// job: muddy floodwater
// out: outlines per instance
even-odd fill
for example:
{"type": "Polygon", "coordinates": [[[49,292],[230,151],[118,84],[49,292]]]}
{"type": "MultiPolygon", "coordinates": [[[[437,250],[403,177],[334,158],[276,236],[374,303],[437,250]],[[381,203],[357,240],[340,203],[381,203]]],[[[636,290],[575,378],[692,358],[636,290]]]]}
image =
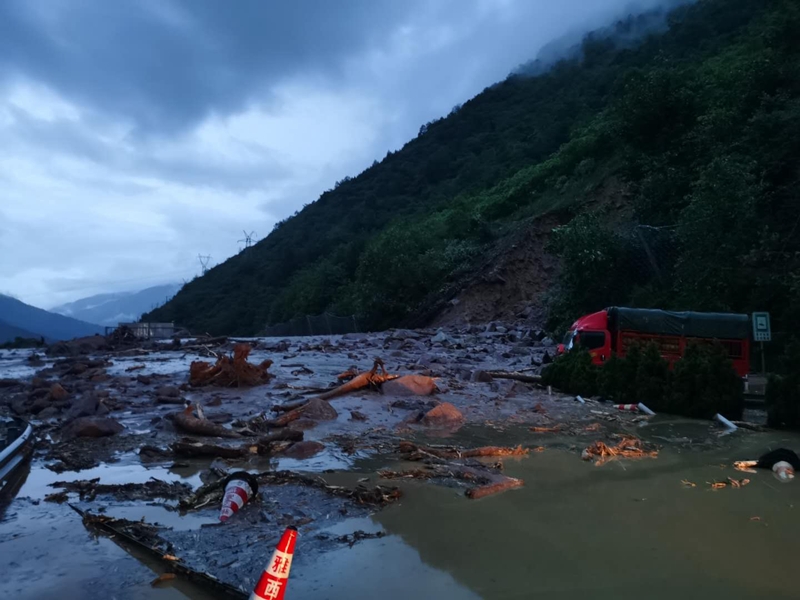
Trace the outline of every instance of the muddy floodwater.
{"type": "MultiPolygon", "coordinates": [[[[319,475],[334,485],[398,485],[403,497],[383,508],[334,505],[296,494],[290,487],[268,488],[233,519],[247,519],[264,534],[251,537],[243,520],[239,548],[222,536],[215,506],[181,514],[161,500],[80,499],[73,493],[65,504],[44,501],[57,481],[100,479],[100,483],[184,482],[197,490],[210,467],[242,468],[214,458],[145,463],[136,452],[143,441],[162,446],[175,433],[150,425],[165,407],[140,408],[136,402],[148,392],[134,386],[119,395],[131,403],[117,409],[131,443],[104,450],[96,465],[57,473],[45,467],[53,461],[39,452],[14,498],[0,509],[0,598],[213,599],[216,592],[179,576],[160,587],[150,584],[167,566],[142,549],[86,528],[70,503],[88,512],[167,526],[165,533],[187,561],[244,587],[266,563],[283,528],[279,515],[310,524],[301,527],[286,596],[289,600],[375,598],[392,599],[655,598],[799,598],[796,568],[800,536],[800,480],[781,484],[768,470],[750,474],[733,470],[732,461],[753,458],[777,446],[800,450],[800,437],[790,433],[739,431],[723,436],[715,424],[660,415],[650,418],[616,414],[606,403],[583,404],[527,386],[495,387],[453,373],[465,363],[444,345],[441,362],[433,361],[433,374],[443,377],[441,400],[451,401],[468,416],[462,427],[445,432],[406,425],[406,412],[387,409],[387,399],[366,394],[333,402],[341,417],[307,431],[307,439],[322,440],[326,450],[310,458],[271,457],[247,462],[250,471],[289,469],[297,473],[319,475]],[[381,480],[378,470],[409,467],[378,444],[345,452],[331,440],[354,428],[360,438],[382,434],[387,444],[399,439],[464,448],[522,445],[533,450],[527,456],[502,458],[504,476],[523,479],[525,486],[478,500],[466,499],[463,487],[426,480],[381,480]],[[659,447],[657,457],[611,460],[601,465],[581,460],[581,450],[607,433],[601,423],[659,447]],[[385,535],[347,545],[328,541],[358,531],[385,535]],[[531,424],[578,423],[570,432],[531,432],[531,424]],[[745,486],[712,489],[711,483],[750,479],[745,486]],[[347,419],[347,411],[357,409],[367,416],[366,426],[347,419]]],[[[310,365],[316,382],[370,354],[351,358],[294,354],[290,361],[310,365]]],[[[179,358],[154,364],[150,372],[179,380],[188,361],[179,358]]],[[[250,392],[238,393],[222,406],[234,414],[243,414],[250,392]]],[[[497,368],[509,359],[489,353],[481,368],[497,368]]],[[[110,374],[123,378],[127,362],[117,361],[110,374]]],[[[33,376],[15,362],[14,377],[33,376]]]]}

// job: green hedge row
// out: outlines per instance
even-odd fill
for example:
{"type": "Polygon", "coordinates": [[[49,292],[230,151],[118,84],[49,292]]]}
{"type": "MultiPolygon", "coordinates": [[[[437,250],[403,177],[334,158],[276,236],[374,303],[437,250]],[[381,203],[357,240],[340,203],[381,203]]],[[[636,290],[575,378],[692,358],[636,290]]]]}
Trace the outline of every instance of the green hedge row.
{"type": "Polygon", "coordinates": [[[670,370],[667,361],[662,358],[655,344],[644,346],[633,346],[624,358],[613,357],[603,366],[593,366],[589,353],[584,350],[574,350],[559,358],[543,371],[543,382],[565,392],[590,396],[599,395],[618,404],[632,404],[643,402],[653,411],[707,419],[719,413],[730,419],[740,419],[744,408],[743,385],[724,349],[715,345],[690,345],[682,359],[670,370]]]}

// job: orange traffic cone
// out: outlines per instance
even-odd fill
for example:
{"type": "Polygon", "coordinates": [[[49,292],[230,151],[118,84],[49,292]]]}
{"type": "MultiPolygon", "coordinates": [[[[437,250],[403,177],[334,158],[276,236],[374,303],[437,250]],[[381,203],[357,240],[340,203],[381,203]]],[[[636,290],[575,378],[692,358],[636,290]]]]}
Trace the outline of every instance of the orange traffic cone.
{"type": "Polygon", "coordinates": [[[260,579],[251,595],[249,600],[283,600],[285,593],[297,536],[297,529],[291,525],[285,531],[260,579]]]}
{"type": "Polygon", "coordinates": [[[258,487],[257,479],[251,474],[243,471],[230,474],[226,480],[225,489],[225,493],[222,502],[222,506],[219,519],[222,523],[235,514],[247,501],[257,493],[258,487]]]}

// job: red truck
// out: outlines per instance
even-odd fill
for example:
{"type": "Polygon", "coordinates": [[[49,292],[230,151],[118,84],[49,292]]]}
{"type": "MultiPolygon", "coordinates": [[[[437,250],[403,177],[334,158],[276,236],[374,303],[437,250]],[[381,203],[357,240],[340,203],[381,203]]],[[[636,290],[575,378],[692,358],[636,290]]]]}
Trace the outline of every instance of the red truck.
{"type": "Polygon", "coordinates": [[[558,352],[563,353],[577,346],[588,349],[593,358],[593,363],[599,365],[613,355],[624,356],[632,343],[656,343],[662,356],[672,365],[683,356],[689,342],[718,342],[725,348],[738,374],[744,378],[750,371],[750,317],[744,314],[686,312],[674,312],[651,309],[638,309],[619,307],[612,307],[580,318],[571,326],[562,344],[558,345],[558,352]]]}

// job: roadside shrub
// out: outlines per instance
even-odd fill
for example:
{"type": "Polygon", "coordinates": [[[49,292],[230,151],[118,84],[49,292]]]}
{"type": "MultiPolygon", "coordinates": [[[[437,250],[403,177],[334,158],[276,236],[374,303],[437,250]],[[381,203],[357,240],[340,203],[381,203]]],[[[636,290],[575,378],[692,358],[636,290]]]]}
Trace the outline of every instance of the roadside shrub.
{"type": "Polygon", "coordinates": [[[711,419],[717,412],[730,419],[741,419],[744,407],[743,385],[724,349],[720,345],[692,344],[686,350],[684,357],[676,363],[672,376],[672,382],[666,411],[690,417],[711,419]]]}
{"type": "MultiPolygon", "coordinates": [[[[557,388],[564,392],[589,396],[598,393],[618,404],[635,404],[642,402],[654,411],[696,418],[711,419],[717,412],[731,419],[741,418],[744,405],[742,382],[723,348],[717,345],[690,344],[683,359],[679,360],[671,373],[667,361],[662,358],[655,343],[644,346],[632,345],[624,358],[614,356],[602,367],[594,366],[587,350],[577,349],[559,358],[543,371],[543,383],[557,388]]],[[[800,410],[794,415],[800,417],[800,410]]],[[[799,377],[795,389],[800,383],[799,377]]]]}
{"type": "Polygon", "coordinates": [[[566,393],[577,394],[587,396],[595,395],[598,391],[598,367],[592,364],[592,359],[587,349],[577,348],[558,358],[544,369],[542,373],[542,380],[545,385],[550,385],[566,393]]]}
{"type": "Polygon", "coordinates": [[[771,375],[768,381],[765,400],[768,418],[768,426],[778,428],[800,429],[800,371],[796,368],[800,359],[800,342],[793,340],[787,347],[779,368],[780,374],[771,375]]]}
{"type": "Polygon", "coordinates": [[[671,377],[667,361],[662,358],[656,345],[651,343],[644,346],[635,344],[629,348],[624,358],[614,357],[601,369],[600,378],[601,382],[600,389],[604,396],[620,404],[636,404],[643,401],[650,409],[663,412],[670,412],[667,397],[670,389],[671,377]]]}

